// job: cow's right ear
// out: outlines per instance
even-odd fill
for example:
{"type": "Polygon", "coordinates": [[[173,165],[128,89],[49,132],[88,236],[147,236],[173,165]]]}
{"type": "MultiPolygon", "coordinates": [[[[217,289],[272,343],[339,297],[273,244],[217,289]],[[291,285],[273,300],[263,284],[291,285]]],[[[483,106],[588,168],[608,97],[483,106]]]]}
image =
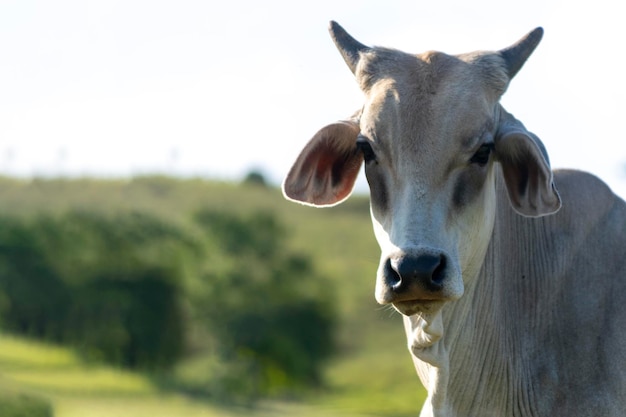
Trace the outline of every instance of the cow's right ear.
{"type": "Polygon", "coordinates": [[[345,200],[351,193],[364,158],[355,143],[360,130],[358,123],[353,120],[335,122],[318,131],[300,153],[289,172],[282,186],[284,196],[288,199],[308,205],[317,206],[332,206],[345,200]]]}

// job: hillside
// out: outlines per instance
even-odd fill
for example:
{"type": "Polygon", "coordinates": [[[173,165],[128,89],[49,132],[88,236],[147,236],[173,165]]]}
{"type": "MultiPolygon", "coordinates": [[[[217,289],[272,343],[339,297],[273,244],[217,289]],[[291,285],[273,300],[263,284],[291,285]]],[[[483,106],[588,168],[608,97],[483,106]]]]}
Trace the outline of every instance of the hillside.
{"type": "MultiPolygon", "coordinates": [[[[373,301],[374,276],[379,254],[371,229],[367,197],[354,196],[345,204],[329,209],[317,209],[301,206],[285,201],[277,189],[207,181],[198,179],[181,180],[164,177],[142,177],[129,180],[98,180],[92,179],[23,181],[5,178],[0,180],[0,209],[3,214],[29,215],[40,212],[59,213],[75,208],[97,212],[112,212],[130,210],[145,212],[188,227],[193,213],[200,209],[212,209],[243,214],[261,210],[273,212],[287,230],[289,249],[312,256],[316,270],[322,275],[332,279],[339,320],[337,334],[340,350],[326,365],[324,371],[325,388],[300,397],[297,402],[321,410],[384,416],[401,416],[416,415],[423,400],[424,393],[415,374],[406,347],[400,316],[388,308],[382,308],[373,301]]],[[[37,373],[23,381],[24,386],[56,397],[48,379],[43,389],[39,381],[44,377],[37,373]]],[[[2,360],[0,372],[7,375],[6,370],[10,360],[2,360]]],[[[57,409],[57,416],[73,415],[64,413],[64,406],[57,409]]],[[[83,401],[78,393],[72,401],[83,401]]]]}

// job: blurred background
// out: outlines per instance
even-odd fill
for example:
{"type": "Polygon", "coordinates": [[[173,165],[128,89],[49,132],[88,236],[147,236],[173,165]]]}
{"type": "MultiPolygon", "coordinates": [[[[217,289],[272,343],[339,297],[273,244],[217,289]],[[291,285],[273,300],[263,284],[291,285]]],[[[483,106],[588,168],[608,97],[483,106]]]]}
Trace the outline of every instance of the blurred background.
{"type": "Polygon", "coordinates": [[[626,34],[617,5],[605,0],[590,5],[552,0],[502,3],[494,0],[425,2],[415,1],[218,2],[214,1],[0,1],[0,416],[284,416],[417,416],[424,396],[407,351],[400,316],[375,304],[372,293],[379,252],[371,232],[366,183],[361,177],[355,194],[345,205],[320,211],[283,201],[278,186],[304,143],[323,125],[345,117],[361,106],[362,95],[327,33],[328,20],[336,20],[361,42],[417,52],[434,49],[452,53],[507,47],[536,26],[544,26],[545,38],[505,94],[502,104],[545,142],[553,166],[589,170],[602,178],[621,196],[626,195],[626,140],[622,119],[626,90],[619,51],[626,34]]]}

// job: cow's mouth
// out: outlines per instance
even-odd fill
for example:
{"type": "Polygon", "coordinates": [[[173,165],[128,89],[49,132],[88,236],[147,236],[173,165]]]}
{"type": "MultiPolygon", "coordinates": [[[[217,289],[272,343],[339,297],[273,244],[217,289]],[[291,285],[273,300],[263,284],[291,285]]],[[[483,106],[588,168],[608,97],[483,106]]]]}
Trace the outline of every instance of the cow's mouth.
{"type": "Polygon", "coordinates": [[[425,314],[431,314],[435,313],[440,310],[445,302],[444,300],[438,300],[423,299],[419,300],[410,300],[394,302],[392,304],[397,311],[405,316],[409,316],[425,314]]]}

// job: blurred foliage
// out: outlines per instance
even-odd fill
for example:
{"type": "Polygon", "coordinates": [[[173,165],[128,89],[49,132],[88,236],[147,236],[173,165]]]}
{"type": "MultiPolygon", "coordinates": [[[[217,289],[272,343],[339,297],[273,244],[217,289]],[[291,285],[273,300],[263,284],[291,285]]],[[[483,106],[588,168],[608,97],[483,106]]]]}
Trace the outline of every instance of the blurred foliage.
{"type": "Polygon", "coordinates": [[[333,337],[336,312],[327,280],[314,273],[310,260],[302,255],[292,253],[285,245],[286,230],[270,212],[257,212],[245,217],[219,211],[203,210],[196,213],[194,218],[213,245],[207,252],[207,262],[202,272],[204,288],[191,297],[197,316],[210,335],[210,344],[221,360],[219,367],[212,366],[213,372],[222,376],[210,382],[222,397],[229,394],[223,390],[236,392],[252,398],[258,395],[275,393],[305,385],[319,384],[321,380],[321,364],[333,351],[333,337]],[[232,260],[223,268],[215,267],[226,259],[232,260]]]}
{"type": "MultiPolygon", "coordinates": [[[[21,345],[7,351],[5,337],[0,333],[0,373],[9,378],[4,386],[0,377],[0,387],[24,384],[25,389],[41,389],[59,405],[59,416],[146,415],[260,415],[375,415],[393,417],[416,415],[425,396],[406,349],[406,342],[400,316],[389,309],[378,306],[372,295],[379,251],[372,234],[367,197],[355,195],[337,207],[322,210],[286,202],[279,189],[199,179],[183,179],[160,176],[143,176],[130,179],[45,179],[24,180],[0,177],[0,212],[2,216],[29,222],[38,217],[61,218],[69,212],[79,212],[110,219],[131,218],[130,213],[158,220],[161,224],[180,232],[187,243],[176,245],[177,239],[158,243],[149,250],[133,252],[135,259],[170,256],[178,261],[178,272],[185,291],[178,297],[184,320],[183,352],[170,370],[159,371],[160,388],[183,389],[198,396],[197,408],[180,410],[165,400],[159,391],[149,394],[111,394],[111,387],[123,385],[124,378],[107,374],[105,383],[91,373],[94,365],[58,365],[53,372],[46,366],[28,366],[28,381],[22,371],[22,361],[14,368],[16,354],[27,355],[29,361],[44,357],[40,352],[32,354],[21,345]],[[203,295],[210,293],[210,277],[222,277],[221,288],[228,294],[227,277],[246,277],[245,269],[259,261],[244,248],[237,257],[230,255],[225,246],[228,236],[200,221],[200,212],[227,214],[236,225],[249,224],[252,218],[269,214],[280,230],[273,242],[279,255],[272,263],[289,269],[287,259],[310,264],[312,276],[294,276],[296,292],[323,294],[321,303],[332,302],[332,309],[324,310],[325,314],[332,314],[332,355],[318,363],[322,387],[297,391],[298,401],[271,400],[283,411],[268,411],[266,400],[259,409],[212,407],[208,413],[201,410],[216,399],[231,397],[246,399],[246,395],[263,395],[268,392],[286,394],[280,372],[269,371],[274,389],[255,385],[262,382],[260,367],[222,354],[209,318],[211,306],[201,301],[203,295]],[[62,385],[63,398],[54,397],[62,385]],[[303,401],[310,405],[301,409],[303,401]],[[90,387],[83,394],[82,387],[90,387]]],[[[82,261],[58,262],[59,269],[70,268],[72,264],[89,265],[82,261]]],[[[258,248],[264,241],[261,234],[252,234],[258,248]]],[[[239,286],[232,286],[229,295],[243,293],[239,286]]],[[[0,290],[0,308],[8,304],[0,290]]],[[[83,255],[74,254],[75,259],[82,259],[90,252],[86,249],[83,255]]],[[[265,296],[259,289],[258,306],[265,296]]],[[[221,314],[226,319],[232,312],[224,310],[221,314]]],[[[227,306],[234,300],[217,300],[227,306]]],[[[73,352],[85,352],[80,347],[73,352]]],[[[246,358],[243,348],[240,357],[246,358]]]]}
{"type": "MultiPolygon", "coordinates": [[[[328,283],[314,272],[310,259],[292,251],[286,245],[286,229],[271,212],[253,212],[246,216],[219,210],[201,209],[185,225],[143,212],[122,210],[110,212],[76,209],[54,214],[42,212],[27,216],[7,215],[0,217],[0,324],[9,331],[75,346],[85,359],[105,362],[124,367],[164,372],[180,364],[188,357],[210,357],[205,377],[197,381],[169,378],[170,382],[195,392],[225,399],[254,399],[264,395],[279,394],[321,382],[321,364],[333,352],[334,310],[328,283]],[[200,340],[191,340],[198,332],[206,335],[200,340]]],[[[158,183],[152,187],[161,194],[165,188],[158,183]]]]}
{"type": "Polygon", "coordinates": [[[7,216],[0,218],[0,270],[1,318],[3,327],[10,331],[77,346],[87,359],[96,359],[131,368],[168,368],[180,357],[183,348],[184,322],[179,300],[181,293],[181,246],[190,246],[180,231],[153,217],[138,213],[120,213],[111,216],[81,211],[71,211],[62,215],[52,216],[44,214],[27,219],[7,216]]]}
{"type": "Polygon", "coordinates": [[[244,184],[249,185],[265,187],[268,185],[267,181],[264,174],[258,170],[250,170],[246,175],[243,181],[244,184]]]}
{"type": "Polygon", "coordinates": [[[52,405],[46,400],[40,397],[29,394],[10,392],[3,391],[5,392],[0,392],[0,416],[5,417],[52,417],[54,416],[52,405]]]}

